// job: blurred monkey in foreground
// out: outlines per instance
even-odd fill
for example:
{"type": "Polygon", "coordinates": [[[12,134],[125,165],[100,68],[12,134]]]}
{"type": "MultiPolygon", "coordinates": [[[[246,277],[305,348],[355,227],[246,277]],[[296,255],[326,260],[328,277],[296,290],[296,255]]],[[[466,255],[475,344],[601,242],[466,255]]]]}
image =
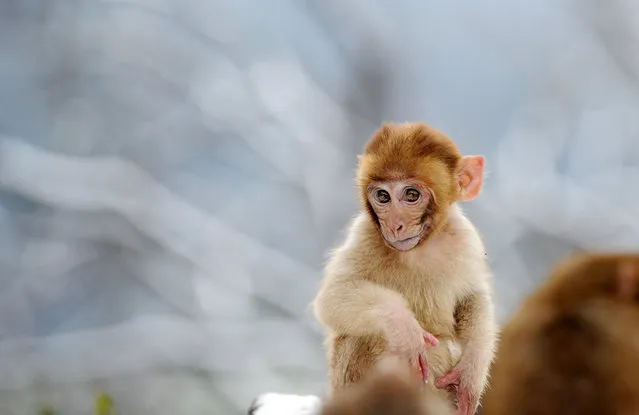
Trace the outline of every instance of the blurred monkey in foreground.
{"type": "Polygon", "coordinates": [[[363,209],[352,223],[345,242],[333,251],[325,269],[324,278],[314,303],[315,316],[329,330],[326,342],[332,393],[338,392],[360,381],[382,357],[390,354],[402,358],[427,384],[424,388],[445,397],[452,409],[456,403],[458,414],[470,415],[475,412],[486,384],[490,364],[493,358],[497,334],[492,295],[492,275],[485,259],[484,245],[476,229],[462,212],[456,202],[473,200],[482,190],[484,158],[478,155],[462,156],[455,143],[440,131],[421,123],[384,124],[373,136],[360,157],[357,177],[363,209]]]}
{"type": "Polygon", "coordinates": [[[348,389],[337,392],[322,407],[320,415],[451,415],[452,413],[448,404],[440,396],[432,394],[431,390],[423,391],[422,382],[409,371],[409,366],[398,360],[389,357],[381,360],[373,371],[363,378],[361,382],[348,389]]]}
{"type": "Polygon", "coordinates": [[[556,415],[577,414],[581,415],[630,414],[639,413],[639,255],[621,254],[583,254],[563,261],[540,288],[526,299],[503,328],[500,345],[491,373],[491,385],[484,398],[483,413],[487,415],[556,415]]]}

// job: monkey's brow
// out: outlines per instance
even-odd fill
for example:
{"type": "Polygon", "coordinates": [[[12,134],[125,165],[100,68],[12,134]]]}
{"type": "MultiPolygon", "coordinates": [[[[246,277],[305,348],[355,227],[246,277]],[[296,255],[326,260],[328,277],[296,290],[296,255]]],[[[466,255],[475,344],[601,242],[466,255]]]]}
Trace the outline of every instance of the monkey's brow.
{"type": "Polygon", "coordinates": [[[374,182],[390,182],[397,181],[416,180],[416,178],[408,175],[403,172],[387,172],[381,175],[380,174],[376,174],[368,176],[369,181],[374,182]]]}
{"type": "Polygon", "coordinates": [[[393,180],[393,178],[387,175],[381,176],[383,175],[372,175],[368,177],[369,181],[374,182],[385,182],[393,180]]]}

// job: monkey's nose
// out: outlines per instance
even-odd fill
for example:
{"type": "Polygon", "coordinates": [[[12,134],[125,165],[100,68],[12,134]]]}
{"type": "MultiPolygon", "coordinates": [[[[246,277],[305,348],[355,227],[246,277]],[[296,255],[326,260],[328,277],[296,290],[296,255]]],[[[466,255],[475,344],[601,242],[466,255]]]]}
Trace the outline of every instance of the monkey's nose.
{"type": "Polygon", "coordinates": [[[399,223],[395,225],[395,232],[396,234],[402,230],[403,228],[403,224],[401,223],[399,223]]]}

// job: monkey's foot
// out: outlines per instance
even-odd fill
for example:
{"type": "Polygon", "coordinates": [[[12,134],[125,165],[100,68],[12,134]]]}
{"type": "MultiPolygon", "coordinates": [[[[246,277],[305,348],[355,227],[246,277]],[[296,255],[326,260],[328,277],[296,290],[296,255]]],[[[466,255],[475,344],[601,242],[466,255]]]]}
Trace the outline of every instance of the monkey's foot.
{"type": "Polygon", "coordinates": [[[318,396],[308,395],[303,396],[288,394],[266,393],[257,397],[252,403],[248,411],[248,415],[313,415],[318,414],[321,406],[321,400],[318,396]]]}
{"type": "Polygon", "coordinates": [[[468,390],[464,388],[457,386],[457,408],[458,406],[457,415],[472,415],[475,413],[474,409],[474,405],[471,406],[470,396],[468,390]]]}
{"type": "Polygon", "coordinates": [[[457,393],[457,415],[473,415],[475,412],[476,402],[472,401],[468,388],[463,386],[461,382],[461,373],[458,367],[457,368],[435,380],[435,386],[439,388],[444,388],[450,386],[455,386],[457,393]]]}

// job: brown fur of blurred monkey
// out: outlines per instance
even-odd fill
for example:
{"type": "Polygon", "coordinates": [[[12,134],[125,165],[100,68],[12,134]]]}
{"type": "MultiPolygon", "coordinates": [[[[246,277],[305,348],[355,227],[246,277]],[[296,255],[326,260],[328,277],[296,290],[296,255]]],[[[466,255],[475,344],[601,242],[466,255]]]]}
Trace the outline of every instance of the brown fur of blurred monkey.
{"type": "Polygon", "coordinates": [[[581,415],[630,414],[639,413],[639,255],[627,254],[582,254],[563,261],[540,288],[525,300],[504,327],[491,373],[491,383],[485,396],[482,413],[486,415],[526,415],[530,414],[555,415],[577,414],[581,415]]]}
{"type": "Polygon", "coordinates": [[[320,415],[439,415],[451,415],[450,405],[439,396],[428,389],[424,391],[422,382],[411,372],[408,366],[396,358],[389,357],[381,360],[373,371],[363,378],[361,382],[347,389],[335,393],[330,400],[324,404],[320,415]]]}

